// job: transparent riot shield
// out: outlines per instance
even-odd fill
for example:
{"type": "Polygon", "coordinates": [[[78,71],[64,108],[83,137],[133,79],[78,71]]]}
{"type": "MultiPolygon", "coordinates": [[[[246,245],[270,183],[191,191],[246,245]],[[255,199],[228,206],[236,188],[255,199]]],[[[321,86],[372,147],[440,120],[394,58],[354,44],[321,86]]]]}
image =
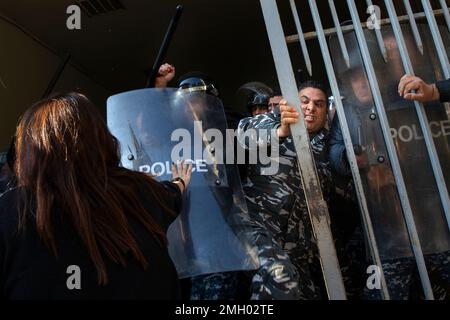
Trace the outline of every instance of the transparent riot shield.
{"type": "MultiPolygon", "coordinates": [[[[336,74],[342,94],[345,112],[354,149],[360,159],[359,168],[370,215],[373,223],[376,240],[382,260],[393,259],[412,256],[411,246],[403,216],[402,208],[381,128],[355,34],[351,32],[345,34],[345,40],[350,56],[350,69],[346,65],[336,37],[329,39],[336,74]]],[[[382,32],[387,54],[387,63],[383,58],[374,31],[364,30],[388,119],[390,130],[399,160],[419,238],[424,254],[440,253],[450,250],[450,234],[439,195],[438,189],[414,104],[404,100],[399,96],[397,90],[399,80],[404,72],[397,45],[391,26],[383,26],[382,32]]],[[[425,42],[423,56],[418,50],[409,26],[405,25],[402,29],[416,74],[431,82],[436,79],[435,73],[439,78],[437,59],[433,44],[425,42]]],[[[425,106],[438,153],[448,185],[449,170],[448,161],[450,154],[448,135],[444,134],[448,118],[444,106],[436,103],[425,106]]],[[[422,39],[432,39],[428,27],[419,25],[422,39]]]]}
{"type": "Polygon", "coordinates": [[[226,123],[222,103],[218,98],[202,93],[183,93],[175,89],[144,89],[122,93],[108,98],[107,113],[108,125],[113,135],[120,141],[122,165],[127,168],[155,175],[161,180],[171,180],[171,162],[182,159],[193,162],[193,171],[190,184],[184,196],[183,211],[168,230],[169,252],[176,266],[180,278],[218,272],[256,269],[258,261],[255,248],[247,240],[244,226],[240,224],[241,218],[247,214],[247,210],[238,173],[235,166],[225,164],[226,143],[233,143],[226,140],[226,123]]]}

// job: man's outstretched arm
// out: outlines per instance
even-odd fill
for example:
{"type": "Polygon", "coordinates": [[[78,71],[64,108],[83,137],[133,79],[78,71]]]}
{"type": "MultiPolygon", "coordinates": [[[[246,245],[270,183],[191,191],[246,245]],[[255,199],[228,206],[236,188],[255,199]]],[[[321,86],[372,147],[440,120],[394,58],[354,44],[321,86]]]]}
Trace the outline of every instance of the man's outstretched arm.
{"type": "Polygon", "coordinates": [[[435,83],[429,84],[422,80],[421,78],[407,74],[401,78],[399,83],[398,90],[400,96],[407,100],[413,100],[421,102],[429,102],[433,101],[448,102],[450,101],[450,80],[445,80],[439,81],[435,83]]]}

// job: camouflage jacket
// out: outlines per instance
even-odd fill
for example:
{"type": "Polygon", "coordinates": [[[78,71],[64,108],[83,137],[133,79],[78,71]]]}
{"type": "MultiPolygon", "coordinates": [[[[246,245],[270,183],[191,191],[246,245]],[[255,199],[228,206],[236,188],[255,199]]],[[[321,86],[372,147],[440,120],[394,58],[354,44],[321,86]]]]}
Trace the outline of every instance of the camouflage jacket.
{"type": "MultiPolygon", "coordinates": [[[[276,133],[276,129],[281,125],[281,117],[279,113],[267,113],[243,119],[239,122],[237,135],[240,146],[246,149],[250,154],[257,151],[256,149],[265,147],[270,148],[274,142],[278,142],[278,157],[271,155],[271,160],[278,164],[278,169],[276,173],[268,175],[264,173],[269,165],[265,165],[260,163],[252,164],[248,164],[247,176],[243,181],[243,187],[247,200],[257,205],[263,206],[267,209],[277,212],[283,208],[288,208],[294,201],[299,200],[306,205],[306,202],[298,167],[296,154],[292,138],[290,137],[278,139],[276,133]]],[[[311,148],[314,156],[315,162],[325,199],[327,199],[331,189],[331,172],[328,157],[328,130],[324,128],[317,133],[310,135],[311,148]]]]}

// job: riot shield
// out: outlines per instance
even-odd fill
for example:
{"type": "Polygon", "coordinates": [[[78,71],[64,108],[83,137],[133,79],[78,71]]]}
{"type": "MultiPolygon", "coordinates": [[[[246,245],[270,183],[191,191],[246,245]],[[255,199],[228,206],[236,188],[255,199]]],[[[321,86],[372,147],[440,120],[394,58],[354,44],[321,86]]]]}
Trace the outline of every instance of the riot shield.
{"type": "Polygon", "coordinates": [[[218,98],[199,92],[184,92],[173,89],[143,89],[114,95],[108,99],[107,108],[108,125],[113,135],[120,141],[122,165],[127,168],[156,175],[159,180],[171,180],[170,166],[172,161],[184,159],[193,163],[193,171],[190,185],[184,195],[183,210],[168,230],[169,252],[178,272],[180,278],[219,272],[256,269],[258,265],[256,250],[247,240],[240,218],[248,214],[237,169],[234,165],[225,164],[226,124],[222,103],[218,98]]]}
{"type": "MultiPolygon", "coordinates": [[[[330,39],[333,63],[344,100],[344,108],[353,144],[364,158],[359,170],[370,215],[373,223],[376,240],[382,260],[413,256],[400,201],[381,128],[370,88],[355,34],[351,32],[345,35],[345,40],[350,56],[350,68],[347,68],[336,37],[330,39]]],[[[382,32],[387,52],[387,63],[383,58],[374,32],[370,30],[364,31],[381,92],[393,140],[399,160],[420,241],[424,254],[438,253],[450,250],[450,235],[433,172],[416,111],[412,102],[405,101],[397,94],[398,81],[404,73],[396,41],[391,26],[383,26],[382,32]]],[[[439,104],[425,106],[445,178],[449,186],[449,169],[448,160],[450,156],[449,139],[450,133],[446,135],[443,128],[449,123],[444,106],[439,104]]],[[[425,42],[423,56],[418,50],[409,26],[405,25],[402,29],[416,74],[431,82],[439,76],[437,59],[433,44],[425,42]]],[[[427,26],[418,26],[423,39],[432,39],[427,26]]],[[[443,34],[448,34],[447,30],[442,30],[443,34]]]]}

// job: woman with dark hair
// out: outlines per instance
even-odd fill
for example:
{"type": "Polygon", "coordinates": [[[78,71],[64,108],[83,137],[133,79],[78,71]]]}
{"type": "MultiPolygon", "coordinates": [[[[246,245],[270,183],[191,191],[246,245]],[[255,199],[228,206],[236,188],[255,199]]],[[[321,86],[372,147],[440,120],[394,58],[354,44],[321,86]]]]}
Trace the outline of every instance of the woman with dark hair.
{"type": "Polygon", "coordinates": [[[2,296],[9,299],[176,299],[180,297],[177,273],[168,253],[166,234],[167,228],[181,210],[181,194],[189,183],[192,167],[183,163],[171,166],[175,179],[170,182],[158,182],[153,177],[121,167],[118,142],[111,134],[96,107],[82,94],[70,93],[41,101],[34,105],[24,114],[17,129],[15,172],[18,187],[6,193],[0,199],[0,287],[2,296]]]}

